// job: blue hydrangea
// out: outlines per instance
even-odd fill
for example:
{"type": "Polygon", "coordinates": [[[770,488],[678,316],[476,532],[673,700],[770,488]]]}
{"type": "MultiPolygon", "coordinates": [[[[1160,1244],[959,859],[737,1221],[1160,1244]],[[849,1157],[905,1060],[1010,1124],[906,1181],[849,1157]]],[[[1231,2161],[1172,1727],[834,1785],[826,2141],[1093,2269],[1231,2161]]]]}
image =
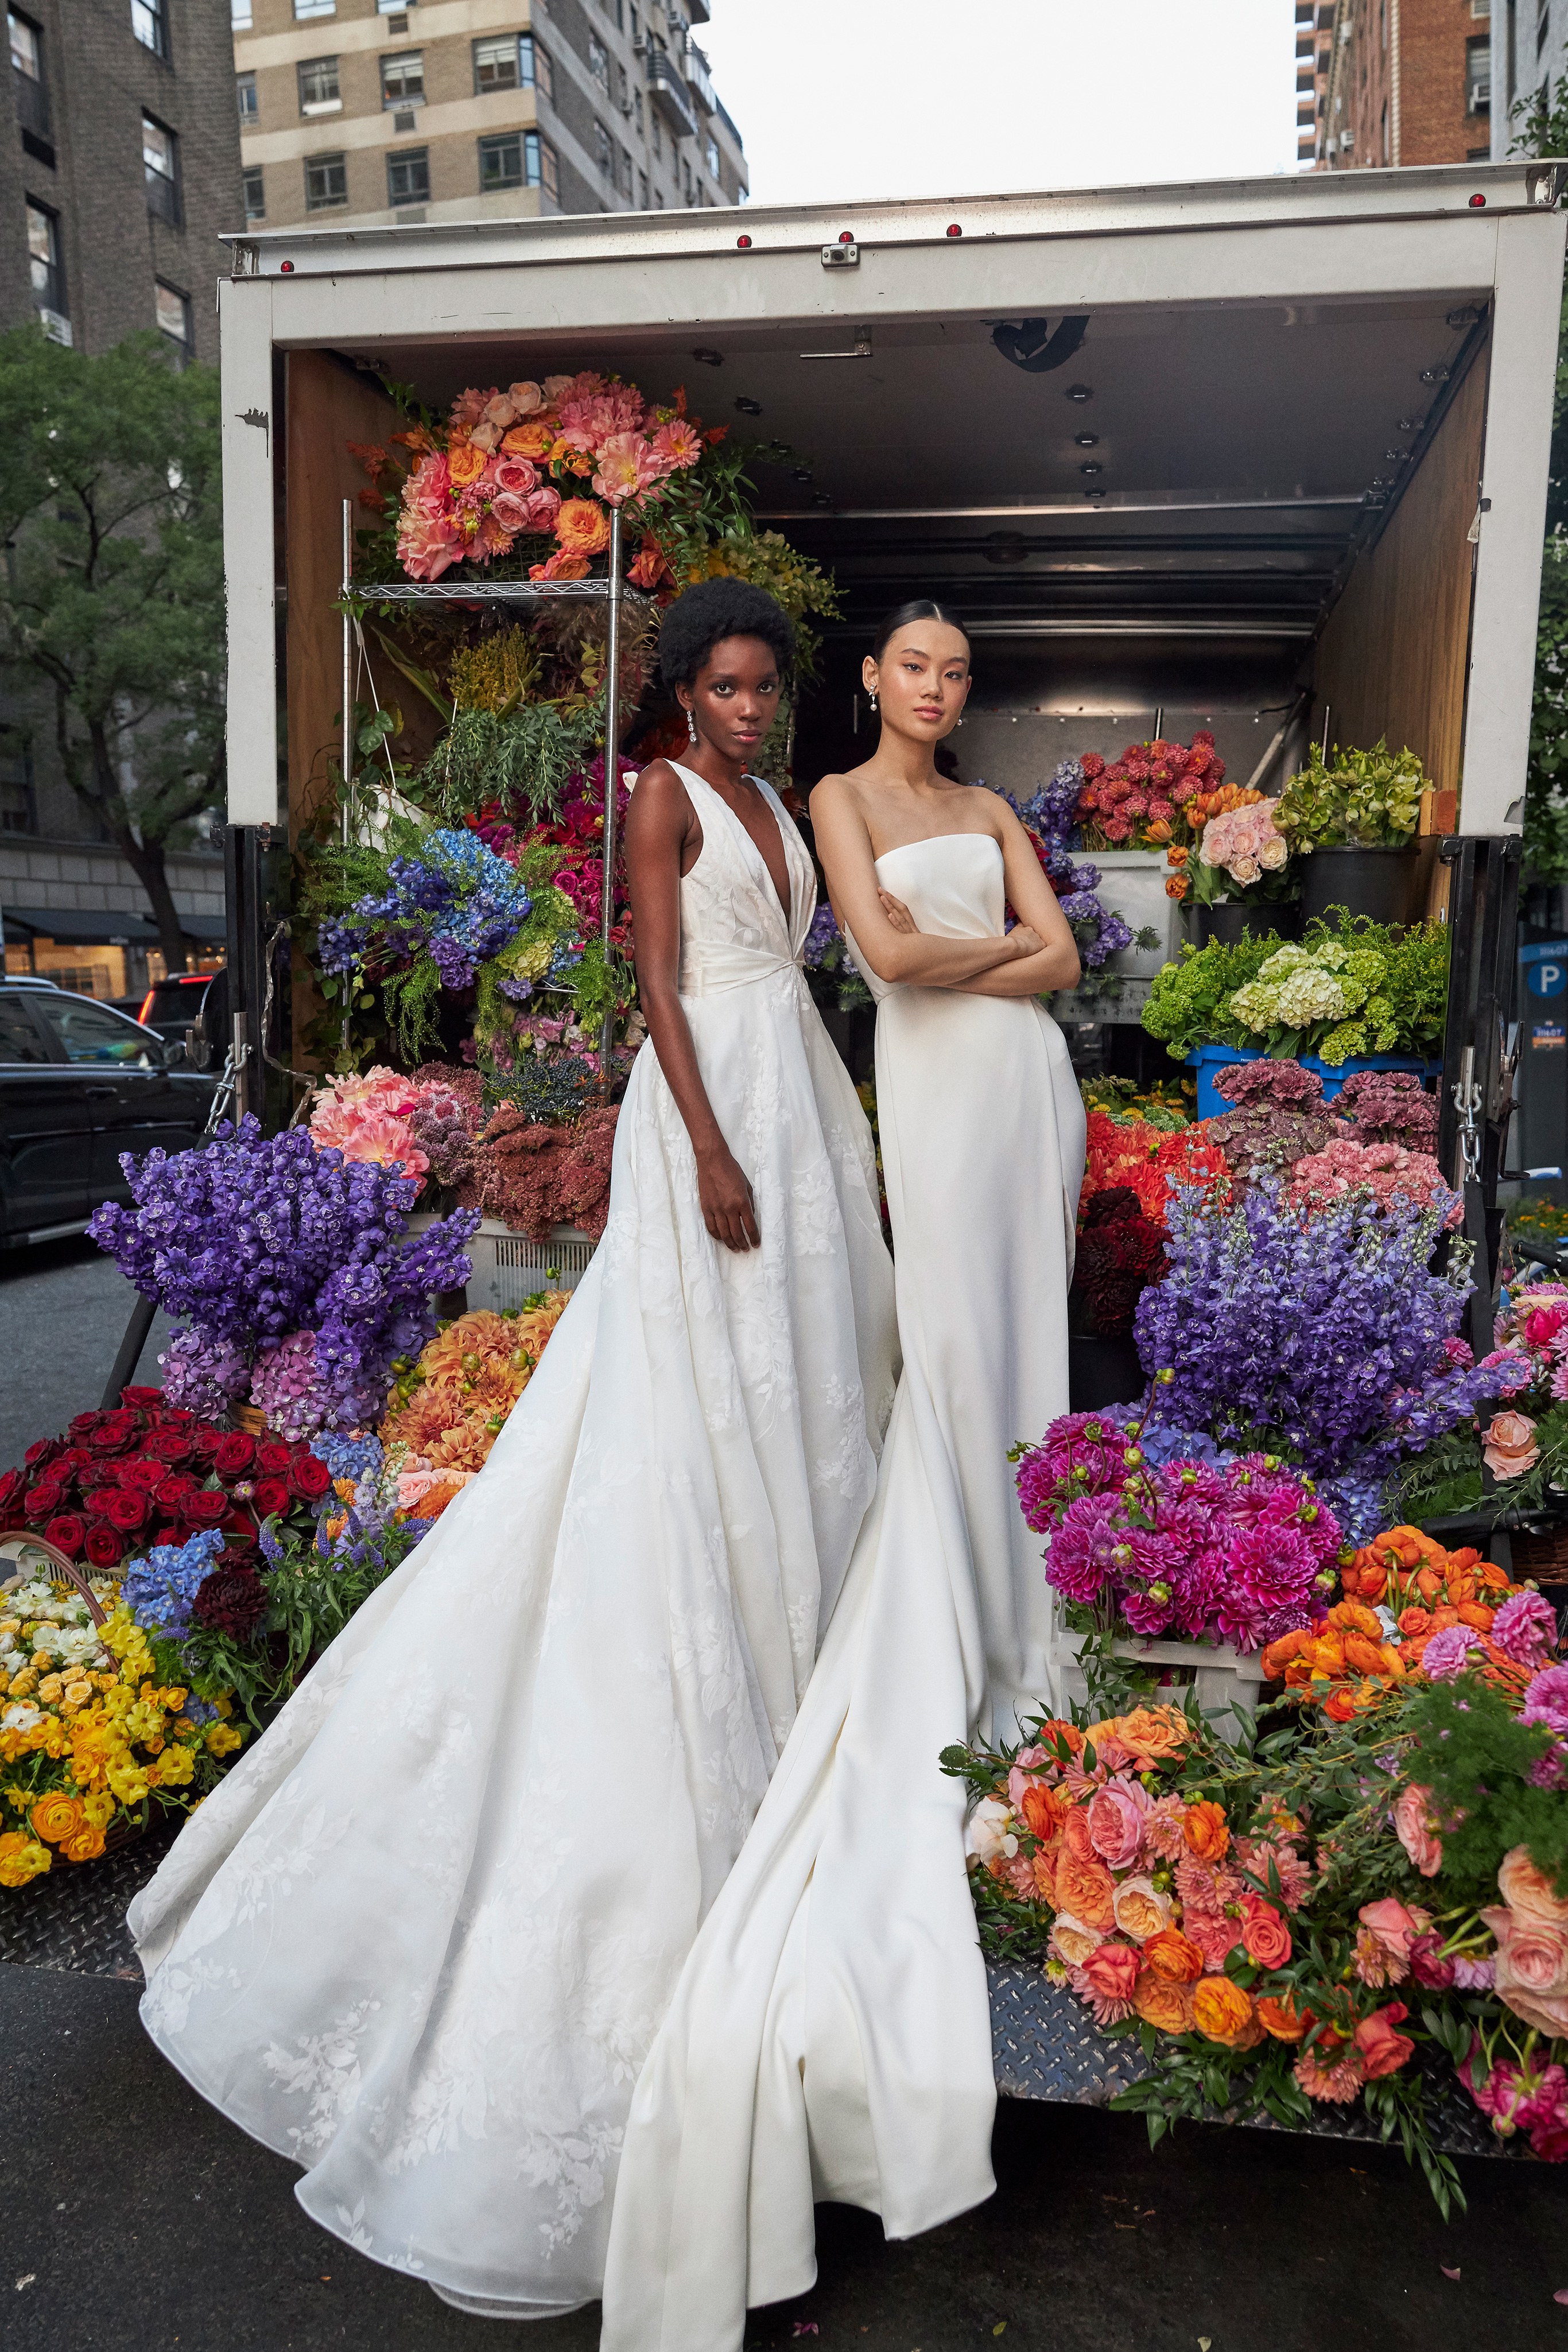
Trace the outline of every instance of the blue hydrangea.
{"type": "Polygon", "coordinates": [[[384,963],[406,964],[423,950],[431,953],[441,973],[443,986],[454,992],[471,987],[478,964],[497,953],[521,930],[531,910],[532,899],[516,870],[468,828],[434,829],[424,837],[418,856],[395,856],[388,863],[386,889],[363,897],[342,917],[330,918],[318,928],[318,954],[324,971],[342,972],[356,969],[374,942],[384,963]]]}
{"type": "Polygon", "coordinates": [[[156,1544],[148,1554],[130,1561],[123,1580],[122,1597],[130,1604],[135,1622],[146,1632],[170,1635],[184,1632],[189,1625],[192,1601],[199,1586],[215,1567],[226,1541],[221,1530],[210,1529],[195,1534],[183,1545],[156,1544]]]}

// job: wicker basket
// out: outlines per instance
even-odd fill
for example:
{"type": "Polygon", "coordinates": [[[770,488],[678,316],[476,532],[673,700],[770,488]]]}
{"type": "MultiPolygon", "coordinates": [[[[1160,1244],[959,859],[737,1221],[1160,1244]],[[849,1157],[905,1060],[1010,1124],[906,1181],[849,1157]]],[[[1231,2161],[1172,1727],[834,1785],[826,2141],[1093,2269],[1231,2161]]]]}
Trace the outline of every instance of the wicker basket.
{"type": "Polygon", "coordinates": [[[1538,1532],[1518,1529],[1510,1534],[1513,1568],[1516,1579],[1532,1580],[1541,1585],[1568,1585],[1568,1523],[1559,1523],[1538,1532]]]}
{"type": "Polygon", "coordinates": [[[264,1414],[260,1409],[249,1404],[230,1402],[228,1417],[234,1428],[258,1439],[265,1434],[267,1426],[264,1414]]]}
{"type": "MultiPolygon", "coordinates": [[[[20,1551],[44,1555],[50,1583],[68,1590],[84,1601],[95,1625],[106,1622],[105,1613],[79,1567],[46,1538],[31,1535],[13,1535],[0,1541],[0,1564],[16,1559],[20,1551]]],[[[78,1862],[51,1847],[51,1869],[80,1868],[123,1849],[144,1834],[150,1823],[151,1805],[143,1803],[141,1818],[121,1816],[109,1828],[101,1853],[78,1862]]],[[[37,1579],[37,1568],[21,1568],[0,1582],[0,1594],[7,1594],[37,1579]]]]}

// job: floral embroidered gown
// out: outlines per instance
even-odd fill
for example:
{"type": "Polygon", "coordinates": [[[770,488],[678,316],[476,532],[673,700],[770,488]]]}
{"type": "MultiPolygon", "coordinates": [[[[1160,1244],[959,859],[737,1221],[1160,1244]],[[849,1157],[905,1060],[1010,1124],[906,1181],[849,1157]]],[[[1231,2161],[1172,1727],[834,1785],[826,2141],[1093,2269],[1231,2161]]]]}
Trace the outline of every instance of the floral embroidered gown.
{"type": "Polygon", "coordinates": [[[690,1141],[651,1048],[636,1063],[616,1133],[605,1239],[481,1475],[331,1647],[276,1723],[191,1821],[130,1916],[148,1979],[142,2017],[163,2053],[233,2121],[306,2168],[296,2193],[322,2226],[468,2308],[513,2318],[564,2313],[599,2294],[619,2148],[632,2091],[688,1948],[739,1850],[792,1724],[873,1487],[895,1372],[892,1292],[867,1122],[806,992],[797,961],[816,900],[810,858],[773,794],[792,880],[787,923],[760,853],[720,795],[681,770],[704,839],[681,891],[680,992],[710,1100],[757,1200],[761,1248],[732,1255],[705,1232],[690,1141]]]}

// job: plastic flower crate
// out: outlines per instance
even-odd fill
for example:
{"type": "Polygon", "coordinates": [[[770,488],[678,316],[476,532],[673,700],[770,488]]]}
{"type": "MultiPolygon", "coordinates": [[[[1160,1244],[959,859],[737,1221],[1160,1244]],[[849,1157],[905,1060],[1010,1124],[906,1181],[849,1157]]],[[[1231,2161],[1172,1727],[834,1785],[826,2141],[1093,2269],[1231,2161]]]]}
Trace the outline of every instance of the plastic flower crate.
{"type": "MultiPolygon", "coordinates": [[[[1166,1694],[1194,1704],[1220,1738],[1238,1742],[1248,1730],[1247,1719],[1257,1713],[1263,1679],[1260,1653],[1240,1654],[1229,1645],[1217,1646],[1178,1640],[1141,1640],[1131,1637],[1115,1643],[1116,1654],[1142,1664],[1173,1669],[1166,1694]]],[[[1085,1637],[1063,1631],[1058,1636],[1058,1671],[1063,1703],[1086,1704],[1088,1699],[1088,1682],[1077,1661],[1085,1637]]]]}
{"type": "Polygon", "coordinates": [[[545,1289],[574,1289],[584,1275],[597,1244],[584,1231],[563,1224],[552,1228],[547,1241],[536,1242],[488,1217],[466,1246],[474,1268],[467,1287],[468,1307],[500,1312],[519,1307],[527,1297],[545,1289]]]}
{"type": "Polygon", "coordinates": [[[1100,875],[1097,895],[1107,910],[1121,916],[1135,935],[1141,929],[1151,928],[1159,934],[1160,943],[1153,950],[1128,948],[1110,959],[1109,968],[1131,979],[1152,979],[1164,964],[1178,958],[1182,935],[1180,905],[1167,895],[1164,885],[1172,870],[1163,849],[1118,850],[1084,849],[1072,852],[1074,859],[1095,866],[1100,875]]]}
{"type": "MultiPolygon", "coordinates": [[[[1347,1058],[1343,1063],[1331,1066],[1313,1055],[1300,1056],[1301,1066],[1315,1071],[1322,1080],[1324,1098],[1332,1101],[1349,1077],[1363,1071],[1378,1070],[1412,1072],[1426,1079],[1441,1076],[1442,1060],[1404,1055],[1385,1055],[1347,1058]]],[[[1199,1118],[1211,1118],[1231,1108],[1216,1091],[1216,1078],[1225,1067],[1265,1058],[1263,1051],[1208,1043],[1187,1053],[1186,1063],[1197,1071],[1199,1118]]]]}

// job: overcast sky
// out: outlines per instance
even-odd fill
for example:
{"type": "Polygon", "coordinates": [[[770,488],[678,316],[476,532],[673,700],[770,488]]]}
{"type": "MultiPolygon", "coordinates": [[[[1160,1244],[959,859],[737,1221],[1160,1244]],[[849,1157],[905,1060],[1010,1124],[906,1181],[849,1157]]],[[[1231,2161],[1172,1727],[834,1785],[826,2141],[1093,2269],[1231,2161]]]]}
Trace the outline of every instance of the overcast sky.
{"type": "Polygon", "coordinates": [[[1293,0],[710,0],[712,21],[698,34],[711,60],[716,88],[746,143],[753,203],[982,193],[1296,172],[1293,0]]]}

